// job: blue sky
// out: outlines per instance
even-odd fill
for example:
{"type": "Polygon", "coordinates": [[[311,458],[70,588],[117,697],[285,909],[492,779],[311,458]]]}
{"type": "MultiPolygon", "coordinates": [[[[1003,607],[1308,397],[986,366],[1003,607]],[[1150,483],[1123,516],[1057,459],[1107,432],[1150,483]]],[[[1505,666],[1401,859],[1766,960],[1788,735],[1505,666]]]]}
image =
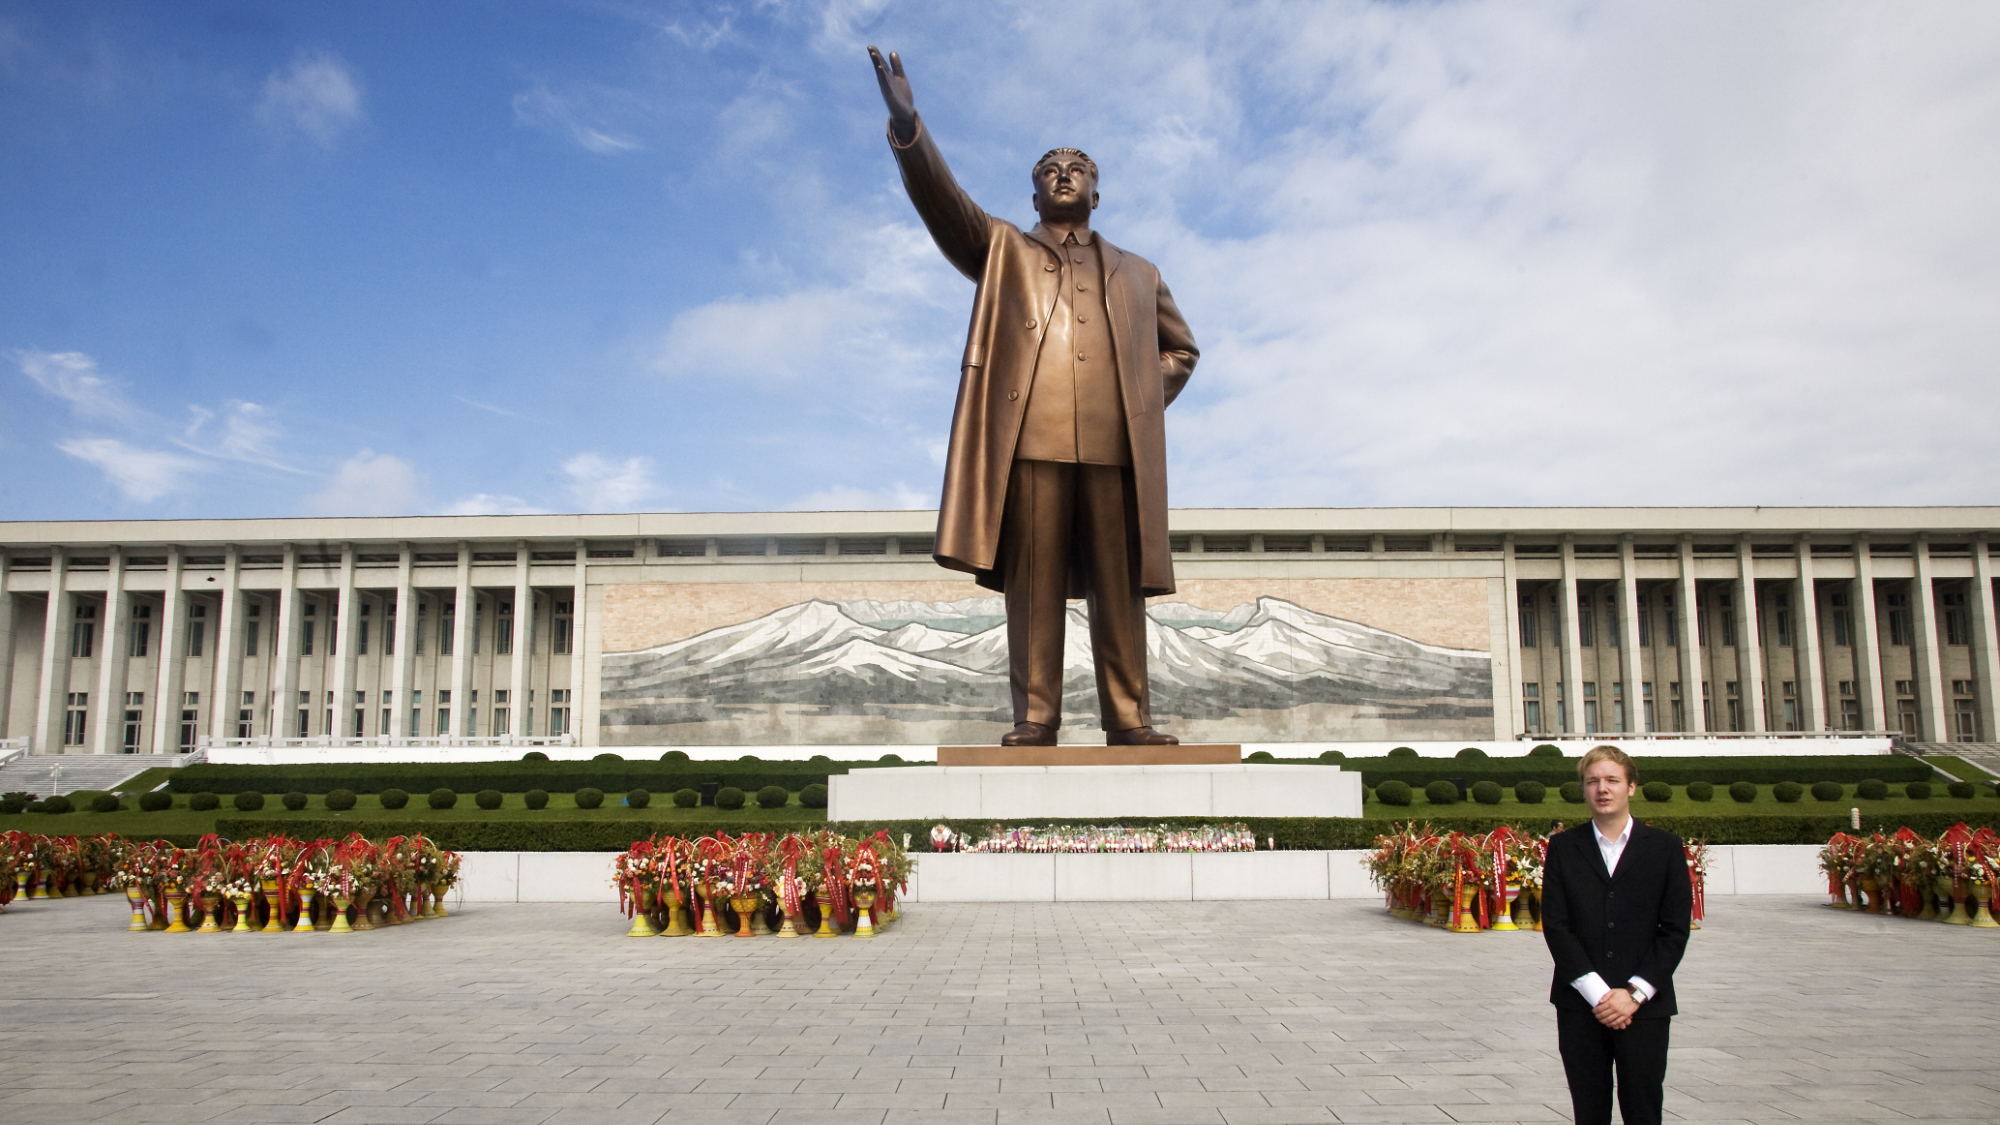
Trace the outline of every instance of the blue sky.
{"type": "Polygon", "coordinates": [[[963,182],[993,213],[1030,223],[1028,164],[1056,143],[1087,148],[1105,170],[1099,230],[1162,266],[1205,353],[1168,419],[1175,505],[1990,503],[2000,325],[2000,10],[1992,5],[1133,3],[113,3],[0,1],[0,519],[932,506],[971,287],[941,262],[901,194],[864,45],[902,51],[923,111],[963,182]]]}

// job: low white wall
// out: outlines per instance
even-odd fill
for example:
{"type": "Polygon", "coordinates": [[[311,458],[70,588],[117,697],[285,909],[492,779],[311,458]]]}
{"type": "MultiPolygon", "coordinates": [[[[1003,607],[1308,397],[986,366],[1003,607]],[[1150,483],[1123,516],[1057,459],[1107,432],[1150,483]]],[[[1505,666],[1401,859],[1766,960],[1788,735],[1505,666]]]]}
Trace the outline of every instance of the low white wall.
{"type": "Polygon", "coordinates": [[[1236,817],[1361,816],[1362,790],[1360,774],[1321,765],[1237,765],[938,767],[874,768],[829,777],[829,820],[1104,818],[1131,817],[1236,817]]]}
{"type": "MultiPolygon", "coordinates": [[[[1276,899],[1363,899],[1380,897],[1367,876],[1364,850],[1266,851],[1243,853],[1079,854],[922,854],[918,856],[907,902],[1197,901],[1276,899]]],[[[617,902],[611,880],[616,853],[464,852],[459,893],[467,902],[617,902]]],[[[1817,867],[1818,848],[1811,845],[1728,845],[1710,847],[1709,895],[1823,893],[1827,883],[1817,867]]]]}

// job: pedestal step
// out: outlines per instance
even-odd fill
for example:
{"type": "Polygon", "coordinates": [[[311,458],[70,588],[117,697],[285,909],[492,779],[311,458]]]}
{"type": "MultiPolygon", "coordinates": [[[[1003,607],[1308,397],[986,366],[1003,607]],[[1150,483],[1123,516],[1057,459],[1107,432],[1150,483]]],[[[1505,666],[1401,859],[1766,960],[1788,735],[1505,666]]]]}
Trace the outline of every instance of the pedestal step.
{"type": "Polygon", "coordinates": [[[1362,815],[1362,775],[1331,766],[1259,764],[1035,766],[924,766],[859,770],[829,778],[829,820],[958,819],[1020,820],[1137,817],[1358,817],[1362,815]]]}
{"type": "Polygon", "coordinates": [[[1240,764],[1242,755],[1241,746],[1236,744],[1196,744],[1165,746],[1107,746],[1073,745],[1009,747],[999,746],[940,746],[936,751],[939,766],[1107,766],[1240,764]]]}

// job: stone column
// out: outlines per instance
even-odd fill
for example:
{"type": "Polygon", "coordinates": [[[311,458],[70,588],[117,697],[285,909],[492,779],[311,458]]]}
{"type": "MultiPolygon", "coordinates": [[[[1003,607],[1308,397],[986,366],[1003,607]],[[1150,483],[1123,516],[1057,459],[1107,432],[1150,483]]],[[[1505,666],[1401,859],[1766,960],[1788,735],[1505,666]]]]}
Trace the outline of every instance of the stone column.
{"type": "Polygon", "coordinates": [[[239,708],[244,656],[244,627],[243,596],[240,587],[241,549],[232,543],[226,548],[217,627],[212,685],[210,736],[212,744],[218,745],[225,739],[235,736],[235,716],[239,708]]]}
{"type": "Polygon", "coordinates": [[[1949,741],[1951,736],[1945,699],[1945,685],[1942,679],[1941,645],[1936,614],[1933,570],[1929,553],[1929,534],[1919,534],[1913,544],[1916,574],[1911,608],[1914,628],[1913,670],[1919,708],[1921,737],[1934,741],[1949,741]]]}
{"type": "Polygon", "coordinates": [[[65,547],[53,546],[51,555],[41,663],[32,751],[39,753],[60,753],[67,690],[70,634],[73,621],[73,610],[66,591],[67,553],[65,547]]]}
{"type": "Polygon", "coordinates": [[[1761,618],[1757,600],[1753,546],[1747,534],[1739,536],[1738,555],[1737,605],[1733,608],[1739,623],[1737,656],[1741,693],[1751,732],[1761,733],[1767,731],[1764,673],[1760,629],[1761,618]]]}
{"type": "MultiPolygon", "coordinates": [[[[586,541],[578,540],[575,544],[574,583],[572,601],[572,628],[570,662],[570,678],[569,728],[576,746],[598,745],[595,729],[587,729],[583,721],[586,677],[587,603],[588,590],[587,579],[588,551],[586,541]]],[[[597,711],[594,706],[590,709],[593,719],[597,711]]]]}
{"type": "Polygon", "coordinates": [[[300,611],[297,580],[297,549],[295,544],[285,544],[280,580],[280,595],[270,660],[274,682],[270,702],[272,718],[269,729],[272,739],[296,738],[297,695],[299,679],[299,629],[300,611]]]}
{"type": "Polygon", "coordinates": [[[13,677],[15,661],[14,648],[16,642],[14,597],[8,587],[10,560],[6,550],[0,547],[0,740],[7,737],[13,691],[13,677]]]}
{"type": "Polygon", "coordinates": [[[1644,732],[1643,650],[1640,644],[1639,607],[1636,580],[1636,562],[1632,534],[1621,535],[1619,551],[1621,571],[1618,592],[1618,610],[1620,614],[1620,661],[1625,718],[1624,729],[1628,732],[1644,732]]]}
{"type": "Polygon", "coordinates": [[[182,586],[182,548],[171,544],[167,549],[165,589],[162,602],[154,713],[154,753],[179,753],[179,718],[182,707],[187,640],[185,635],[187,598],[182,586]]]}
{"type": "Polygon", "coordinates": [[[509,737],[532,734],[527,728],[528,710],[530,639],[535,608],[533,591],[530,582],[530,549],[526,540],[518,540],[516,544],[516,573],[513,594],[511,661],[509,697],[509,737]]]}
{"type": "Polygon", "coordinates": [[[334,739],[350,738],[354,705],[354,687],[358,662],[357,643],[359,608],[355,587],[355,552],[353,544],[342,544],[335,614],[328,637],[334,656],[332,671],[333,728],[326,733],[334,739]]]}
{"type": "MultiPolygon", "coordinates": [[[[392,671],[393,692],[392,729],[381,733],[397,739],[409,738],[408,716],[415,707],[414,696],[415,665],[414,661],[415,633],[419,620],[419,612],[413,586],[413,545],[405,542],[400,544],[396,593],[396,617],[392,671]]],[[[422,728],[420,724],[416,734],[421,735],[422,728]]]]}
{"type": "Polygon", "coordinates": [[[1561,604],[1562,618],[1559,631],[1563,685],[1560,690],[1562,717],[1562,728],[1565,733],[1583,732],[1583,701],[1579,604],[1575,568],[1573,535],[1564,534],[1561,545],[1561,604]]]}
{"type": "MultiPolygon", "coordinates": [[[[1679,643],[1682,709],[1684,713],[1684,731],[1704,734],[1707,730],[1704,706],[1702,655],[1700,643],[1699,608],[1692,535],[1683,533],[1679,546],[1680,575],[1676,601],[1679,615],[1679,643]]],[[[1670,697],[1666,705],[1671,709],[1670,697]]]]}
{"type": "Polygon", "coordinates": [[[1809,535],[1802,534],[1797,541],[1798,579],[1794,587],[1798,606],[1796,631],[1801,656],[1799,692],[1802,707],[1801,726],[1806,731],[1823,732],[1829,729],[1830,709],[1837,706],[1824,680],[1824,667],[1821,653],[1818,608],[1809,535]]]}
{"type": "Polygon", "coordinates": [[[90,733],[88,744],[93,754],[119,753],[122,737],[122,713],[125,699],[130,648],[128,635],[129,596],[124,587],[125,561],[122,545],[113,544],[108,550],[109,556],[102,642],[98,659],[98,679],[92,711],[96,729],[90,733]]]}
{"type": "Polygon", "coordinates": [[[1518,568],[1515,551],[1515,536],[1510,533],[1503,538],[1503,584],[1506,603],[1504,640],[1507,647],[1507,666],[1515,670],[1505,714],[1509,725],[1508,738],[1527,731],[1521,685],[1525,679],[1520,671],[1523,660],[1519,597],[1518,568]]]}
{"type": "MultiPolygon", "coordinates": [[[[1972,655],[1977,694],[1979,738],[1984,741],[1993,741],[2000,736],[2000,712],[1996,712],[1996,702],[2000,702],[2000,634],[1996,633],[1995,605],[1992,564],[1989,540],[1979,537],[1973,544],[1974,578],[1968,604],[1973,645],[1972,655]]],[[[0,712],[0,721],[4,721],[4,712],[0,712]]],[[[5,677],[0,675],[0,683],[5,683],[5,677]]]]}
{"type": "Polygon", "coordinates": [[[477,614],[470,583],[471,549],[470,543],[461,541],[459,547],[455,589],[453,647],[450,678],[452,695],[449,714],[450,732],[453,738],[463,737],[470,708],[470,694],[473,677],[473,665],[470,640],[477,614]]]}
{"type": "Polygon", "coordinates": [[[1857,536],[1854,547],[1857,576],[1854,582],[1853,608],[1856,614],[1856,687],[1862,711],[1862,725],[1866,730],[1881,731],[1890,727],[1885,713],[1880,646],[1871,558],[1866,534],[1857,536]]]}

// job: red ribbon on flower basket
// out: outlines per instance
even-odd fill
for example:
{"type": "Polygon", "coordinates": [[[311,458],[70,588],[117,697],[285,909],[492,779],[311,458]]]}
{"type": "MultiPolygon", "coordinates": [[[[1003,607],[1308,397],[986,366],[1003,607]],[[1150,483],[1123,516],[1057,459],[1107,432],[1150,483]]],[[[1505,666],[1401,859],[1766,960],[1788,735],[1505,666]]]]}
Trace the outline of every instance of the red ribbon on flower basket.
{"type": "Polygon", "coordinates": [[[1705,919],[1705,843],[1683,844],[1691,885],[1691,919],[1697,923],[1705,919]]]}
{"type": "Polygon", "coordinates": [[[795,833],[785,836],[776,846],[782,865],[782,873],[779,883],[779,893],[782,911],[787,915],[795,917],[802,916],[803,910],[802,892],[803,881],[798,874],[798,868],[801,861],[806,856],[809,846],[805,838],[795,833]]]}
{"type": "Polygon", "coordinates": [[[823,869],[826,887],[833,912],[835,928],[843,929],[850,923],[851,917],[847,870],[841,841],[835,838],[826,840],[822,853],[823,869]]]}
{"type": "Polygon", "coordinates": [[[1496,910],[1506,910],[1506,877],[1508,865],[1507,850],[1509,844],[1520,837],[1510,826],[1500,825],[1485,837],[1485,846],[1493,854],[1492,877],[1489,888],[1496,910]]]}

